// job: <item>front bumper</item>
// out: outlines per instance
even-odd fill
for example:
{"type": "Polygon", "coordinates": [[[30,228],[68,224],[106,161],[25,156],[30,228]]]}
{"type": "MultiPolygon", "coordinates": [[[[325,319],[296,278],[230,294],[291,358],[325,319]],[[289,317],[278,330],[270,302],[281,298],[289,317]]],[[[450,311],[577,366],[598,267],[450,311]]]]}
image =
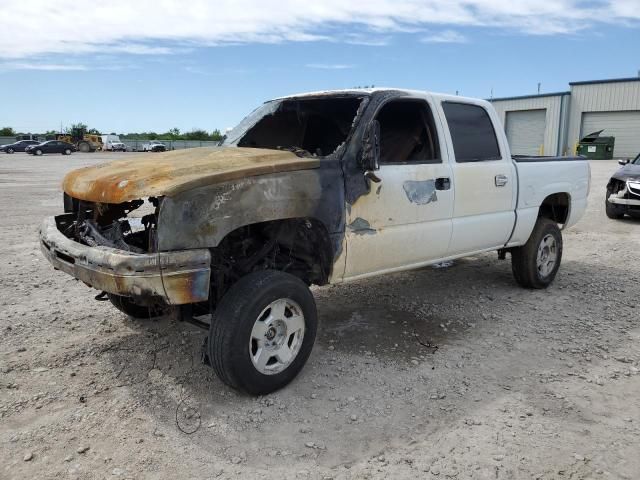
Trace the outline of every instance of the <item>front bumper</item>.
{"type": "Polygon", "coordinates": [[[210,271],[210,253],[208,249],[189,250],[148,254],[139,254],[103,246],[95,247],[86,246],[66,237],[59,229],[56,217],[46,217],[40,229],[40,244],[42,253],[55,268],[63,271],[90,286],[99,290],[118,295],[142,299],[162,298],[167,304],[177,305],[201,302],[208,300],[210,271]]]}
{"type": "Polygon", "coordinates": [[[640,182],[634,181],[627,181],[624,187],[619,191],[610,195],[608,198],[608,202],[618,205],[633,208],[631,209],[640,208],[640,182]]]}

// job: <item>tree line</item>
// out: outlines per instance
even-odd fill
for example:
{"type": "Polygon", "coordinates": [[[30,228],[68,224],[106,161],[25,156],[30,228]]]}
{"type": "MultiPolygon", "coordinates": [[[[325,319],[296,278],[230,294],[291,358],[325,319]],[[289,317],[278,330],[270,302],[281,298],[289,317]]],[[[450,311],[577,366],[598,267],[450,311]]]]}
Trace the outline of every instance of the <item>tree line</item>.
{"type": "MultiPolygon", "coordinates": [[[[179,128],[172,128],[166,132],[160,133],[151,131],[147,132],[118,134],[121,139],[132,140],[146,139],[155,140],[185,140],[208,141],[219,141],[225,138],[218,128],[210,132],[203,129],[195,129],[185,132],[181,132],[179,128]]],[[[44,133],[45,136],[58,134],[59,133],[70,133],[74,130],[81,129],[90,134],[102,134],[96,128],[90,128],[82,122],[73,124],[69,127],[64,128],[62,132],[55,130],[50,130],[44,133]]],[[[22,132],[18,132],[11,127],[2,127],[0,130],[0,136],[15,136],[25,134],[22,132]]],[[[116,135],[113,131],[111,134],[116,135]]]]}

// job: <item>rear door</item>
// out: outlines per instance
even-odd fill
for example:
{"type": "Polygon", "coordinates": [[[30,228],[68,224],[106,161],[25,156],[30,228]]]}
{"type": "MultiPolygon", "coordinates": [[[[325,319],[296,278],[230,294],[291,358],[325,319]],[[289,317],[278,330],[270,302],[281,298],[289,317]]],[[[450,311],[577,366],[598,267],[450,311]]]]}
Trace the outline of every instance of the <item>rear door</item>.
{"type": "Polygon", "coordinates": [[[499,121],[493,110],[488,108],[482,103],[444,101],[440,104],[443,121],[448,127],[446,134],[455,186],[455,194],[452,225],[452,236],[448,251],[448,256],[463,254],[503,246],[510,236],[515,223],[515,206],[517,189],[515,168],[504,135],[497,135],[499,121]]]}
{"type": "Polygon", "coordinates": [[[407,268],[443,257],[446,253],[451,235],[451,217],[453,210],[453,190],[451,186],[451,169],[447,160],[445,143],[438,132],[442,129],[433,110],[432,97],[417,98],[404,97],[390,100],[380,106],[374,118],[380,122],[380,168],[376,173],[381,183],[371,183],[369,193],[361,197],[347,208],[347,256],[345,277],[355,277],[407,268]]]}

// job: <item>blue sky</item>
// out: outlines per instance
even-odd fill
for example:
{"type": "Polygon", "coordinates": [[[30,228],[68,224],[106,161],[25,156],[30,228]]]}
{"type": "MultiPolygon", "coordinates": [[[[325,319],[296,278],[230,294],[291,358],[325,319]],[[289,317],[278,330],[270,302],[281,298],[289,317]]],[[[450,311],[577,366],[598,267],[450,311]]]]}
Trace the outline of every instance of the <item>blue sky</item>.
{"type": "Polygon", "coordinates": [[[640,67],[640,0],[588,1],[559,0],[550,6],[545,2],[511,0],[429,1],[377,0],[362,2],[361,9],[330,0],[312,11],[299,2],[231,2],[219,1],[213,10],[209,3],[195,0],[188,13],[176,2],[165,0],[163,11],[154,11],[142,1],[134,6],[115,0],[104,12],[87,3],[88,20],[78,7],[78,1],[56,7],[56,12],[79,11],[77,19],[60,14],[33,15],[46,10],[45,4],[25,0],[19,4],[0,1],[0,7],[18,19],[13,27],[0,31],[0,87],[2,94],[0,124],[24,131],[38,132],[81,121],[104,132],[154,131],[227,128],[238,122],[246,113],[266,99],[303,91],[371,85],[413,88],[480,97],[519,95],[535,93],[539,81],[543,92],[568,90],[568,81],[636,76],[640,67]]]}

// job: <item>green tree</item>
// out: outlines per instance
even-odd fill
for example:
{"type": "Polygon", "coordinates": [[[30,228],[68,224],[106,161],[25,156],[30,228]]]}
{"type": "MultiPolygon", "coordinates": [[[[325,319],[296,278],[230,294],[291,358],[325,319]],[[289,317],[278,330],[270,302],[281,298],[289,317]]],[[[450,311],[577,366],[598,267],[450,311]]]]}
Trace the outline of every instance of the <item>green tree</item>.
{"type": "Polygon", "coordinates": [[[197,140],[204,141],[209,139],[209,135],[207,131],[200,129],[194,129],[185,134],[185,139],[188,140],[197,140]]]}
{"type": "Polygon", "coordinates": [[[75,130],[75,131],[79,130],[88,131],[88,126],[85,124],[81,122],[77,122],[68,127],[65,128],[65,133],[70,134],[75,130]]]}
{"type": "Polygon", "coordinates": [[[224,136],[221,133],[219,129],[214,129],[209,138],[214,141],[219,141],[223,140],[224,136]]]}
{"type": "Polygon", "coordinates": [[[4,128],[0,128],[0,136],[15,136],[16,134],[12,127],[2,127],[4,128]]]}

